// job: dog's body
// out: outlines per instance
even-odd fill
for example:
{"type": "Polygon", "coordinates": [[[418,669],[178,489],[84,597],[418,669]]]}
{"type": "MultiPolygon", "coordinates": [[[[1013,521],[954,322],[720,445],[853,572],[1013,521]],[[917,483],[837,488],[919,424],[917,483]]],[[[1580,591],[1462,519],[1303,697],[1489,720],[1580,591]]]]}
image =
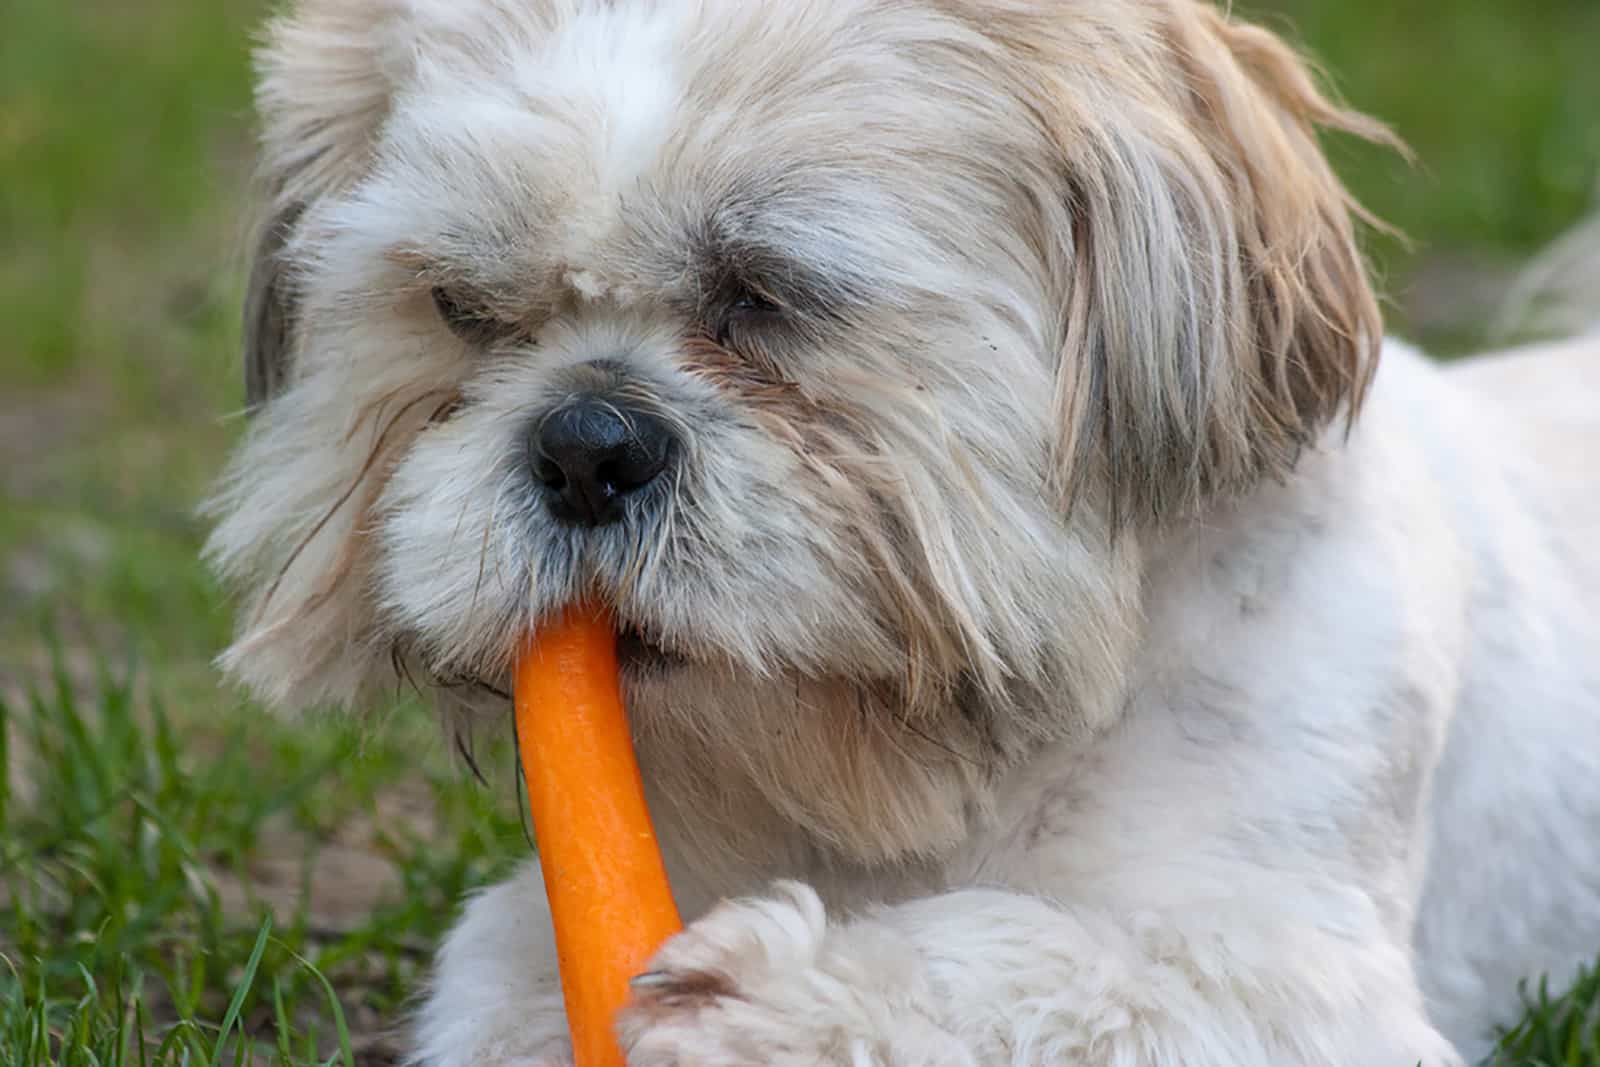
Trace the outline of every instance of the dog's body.
{"type": "MultiPolygon", "coordinates": [[[[788,863],[742,870],[671,819],[663,827],[674,851],[676,884],[693,915],[722,895],[754,893],[776,874],[819,888],[831,918],[826,926],[789,903],[726,911],[676,952],[723,976],[739,1007],[719,1013],[690,998],[637,1020],[649,1063],[951,1063],[1367,1064],[1456,1062],[1429,1022],[1472,1063],[1520,1012],[1519,981],[1545,974],[1559,987],[1600,945],[1600,775],[1600,500],[1591,466],[1600,446],[1600,340],[1471,361],[1444,372],[1391,345],[1360,426],[1304,465],[1298,478],[1173,532],[1144,593],[1149,636],[1122,722],[1094,744],[1049,747],[1009,778],[987,827],[940,865],[860,872],[788,863]]],[[[451,942],[421,1031],[428,1063],[536,1062],[563,1045],[554,975],[526,961],[551,956],[537,868],[476,900],[451,942]]]]}
{"type": "MultiPolygon", "coordinates": [[[[1188,0],[773,0],[474,0],[312,0],[275,27],[261,89],[273,221],[252,284],[250,369],[258,416],[220,497],[212,555],[252,596],[227,667],[277,702],[353,701],[402,675],[481,684],[464,699],[499,710],[511,655],[549,610],[598,591],[625,625],[624,682],[676,892],[692,925],[664,949],[620,1025],[631,1064],[1459,1064],[1513,1016],[1520,977],[1567,978],[1600,944],[1600,638],[1599,344],[1591,339],[1441,370],[1395,343],[1385,350],[1342,190],[1316,147],[1313,123],[1381,137],[1381,129],[1326,102],[1283,44],[1188,0]]],[[[419,1017],[416,1058],[430,1067],[559,1063],[567,1043],[536,869],[470,902],[419,1017]]]]}
{"type": "Polygon", "coordinates": [[[1600,502],[1593,459],[1600,431],[1600,337],[1551,349],[1465,363],[1415,400],[1414,409],[1438,401],[1450,414],[1432,442],[1432,480],[1451,503],[1447,518],[1467,559],[1447,603],[1465,622],[1467,640],[1450,666],[1455,701],[1444,709],[1450,725],[1430,797],[1430,855],[1416,934],[1420,974],[1433,1018],[1470,1053],[1481,1050],[1492,1025],[1510,1026],[1523,1005],[1509,990],[1520,981],[1547,974],[1557,989],[1594,953],[1600,862],[1593,833],[1600,796],[1600,667],[1586,650],[1600,649],[1600,553],[1600,502]]]}

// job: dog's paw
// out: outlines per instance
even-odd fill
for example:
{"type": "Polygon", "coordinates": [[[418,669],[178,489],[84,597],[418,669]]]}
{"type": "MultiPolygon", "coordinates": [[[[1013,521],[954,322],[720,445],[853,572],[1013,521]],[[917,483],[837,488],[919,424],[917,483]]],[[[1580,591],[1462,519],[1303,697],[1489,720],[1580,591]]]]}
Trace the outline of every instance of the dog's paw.
{"type": "Polygon", "coordinates": [[[769,898],[725,903],[668,942],[634,984],[632,1000],[619,1019],[619,1033],[630,1067],[695,1067],[857,1065],[895,1062],[948,1063],[948,1049],[933,1055],[932,1028],[916,1006],[910,979],[915,973],[898,944],[878,945],[870,927],[850,952],[837,951],[820,898],[807,887],[785,883],[769,898]]]}
{"type": "Polygon", "coordinates": [[[737,1064],[832,1063],[818,1052],[816,1035],[835,1024],[799,1002],[809,982],[826,933],[826,918],[821,902],[810,888],[786,884],[771,898],[724,903],[668,942],[652,961],[650,970],[633,981],[633,998],[619,1020],[619,1032],[631,1067],[714,1067],[737,1064]]]}

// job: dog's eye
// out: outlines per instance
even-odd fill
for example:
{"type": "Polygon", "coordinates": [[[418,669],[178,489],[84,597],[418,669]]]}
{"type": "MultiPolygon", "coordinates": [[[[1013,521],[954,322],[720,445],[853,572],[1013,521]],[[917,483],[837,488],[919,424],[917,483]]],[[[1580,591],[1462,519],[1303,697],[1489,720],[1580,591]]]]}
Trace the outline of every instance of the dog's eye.
{"type": "Polygon", "coordinates": [[[442,320],[455,336],[470,345],[481,346],[489,344],[504,337],[514,329],[512,325],[494,316],[485,305],[468,294],[445,287],[434,287],[431,293],[434,304],[442,320]]]}
{"type": "Polygon", "coordinates": [[[737,340],[738,330],[757,325],[763,320],[770,319],[780,315],[782,311],[779,305],[749,287],[741,286],[729,297],[717,324],[716,339],[718,344],[724,345],[737,340]]]}

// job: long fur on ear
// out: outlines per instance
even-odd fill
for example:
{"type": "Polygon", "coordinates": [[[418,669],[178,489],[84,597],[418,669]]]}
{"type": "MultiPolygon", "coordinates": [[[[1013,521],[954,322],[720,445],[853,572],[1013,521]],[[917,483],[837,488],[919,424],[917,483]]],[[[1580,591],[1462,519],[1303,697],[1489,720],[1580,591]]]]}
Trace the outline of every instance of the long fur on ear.
{"type": "Polygon", "coordinates": [[[243,330],[247,406],[253,411],[279,393],[289,378],[295,317],[293,281],[283,253],[306,206],[356,180],[370,157],[373,139],[388,110],[395,75],[402,60],[394,31],[402,7],[394,0],[312,0],[271,21],[256,57],[257,79],[256,104],[261,123],[261,159],[258,177],[266,220],[256,237],[246,295],[243,330]]]}
{"type": "Polygon", "coordinates": [[[321,200],[350,187],[366,171],[403,59],[404,6],[397,0],[306,0],[270,23],[257,57],[257,105],[262,128],[258,183],[266,220],[257,237],[244,308],[245,393],[254,422],[206,510],[220,520],[205,549],[216,570],[248,595],[236,640],[220,659],[222,667],[273,703],[291,706],[351,701],[387,650],[363,644],[369,628],[358,566],[361,520],[377,489],[362,480],[392,427],[352,428],[334,419],[290,433],[285,427],[317,422],[319,411],[303,402],[285,408],[271,401],[297,386],[296,346],[301,343],[292,252],[301,220],[321,200]],[[329,463],[306,449],[346,437],[350,456],[342,463],[329,463]]]}
{"type": "Polygon", "coordinates": [[[1303,61],[1277,37],[1193,0],[1148,0],[1091,11],[1017,17],[1028,5],[1010,4],[1012,41],[1032,75],[1033,106],[1059,150],[1059,179],[1067,188],[1053,219],[1056,283],[1065,295],[1058,397],[1060,490],[1070,500],[1093,470],[1105,477],[1120,518],[1155,520],[1285,473],[1330,419],[1355,416],[1373,372],[1383,330],[1379,310],[1353,231],[1352,216],[1367,217],[1342,186],[1317,145],[1318,126],[1396,145],[1382,124],[1334,105],[1319,91],[1303,61]]]}
{"type": "Polygon", "coordinates": [[[292,203],[306,204],[350,184],[369,160],[374,138],[389,110],[393,89],[410,63],[404,43],[409,10],[400,0],[305,0],[268,23],[262,47],[256,52],[256,104],[261,123],[261,171],[276,209],[292,203]]]}
{"type": "Polygon", "coordinates": [[[253,412],[281,391],[286,378],[289,343],[293,333],[296,301],[283,251],[296,222],[303,211],[303,204],[289,203],[263,226],[257,237],[246,290],[242,332],[247,409],[253,412]]]}

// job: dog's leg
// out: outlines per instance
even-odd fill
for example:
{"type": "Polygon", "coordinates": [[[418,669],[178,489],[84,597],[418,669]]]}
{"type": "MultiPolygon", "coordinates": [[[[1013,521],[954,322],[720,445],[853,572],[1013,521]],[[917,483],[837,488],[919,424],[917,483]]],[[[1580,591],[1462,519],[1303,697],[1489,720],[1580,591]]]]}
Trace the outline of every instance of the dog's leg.
{"type": "Polygon", "coordinates": [[[662,950],[621,1023],[631,1067],[731,1067],[735,1065],[1079,1065],[1231,1067],[1459,1065],[1459,1056],[1427,1022],[1405,952],[1386,938],[1377,922],[1342,928],[1335,923],[1296,918],[1309,901],[1284,900],[1270,887],[1243,885],[1225,912],[1199,908],[1192,916],[1120,914],[996,890],[959,890],[840,923],[830,921],[814,892],[786,884],[770,899],[723,904],[662,950]]]}
{"type": "Polygon", "coordinates": [[[556,972],[556,957],[544,889],[537,863],[529,863],[512,878],[472,899],[439,952],[433,984],[416,1021],[410,1063],[419,1067],[545,1067],[570,1060],[570,1047],[556,972]]]}

